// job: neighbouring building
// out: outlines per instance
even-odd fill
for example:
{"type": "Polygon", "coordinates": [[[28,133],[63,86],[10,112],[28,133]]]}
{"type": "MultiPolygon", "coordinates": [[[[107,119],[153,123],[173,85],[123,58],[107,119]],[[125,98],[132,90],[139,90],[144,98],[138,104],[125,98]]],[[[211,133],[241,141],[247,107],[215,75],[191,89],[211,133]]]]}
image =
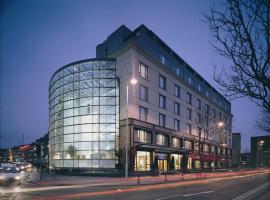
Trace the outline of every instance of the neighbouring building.
{"type": "Polygon", "coordinates": [[[241,154],[240,158],[241,168],[250,168],[251,166],[251,153],[241,153],[241,154]]]}
{"type": "Polygon", "coordinates": [[[120,27],[103,42],[96,47],[96,58],[77,61],[62,67],[54,73],[50,81],[49,90],[49,164],[51,168],[64,169],[119,169],[123,168],[125,163],[126,141],[127,141],[128,162],[130,171],[165,171],[169,169],[180,170],[190,170],[202,167],[209,169],[212,167],[219,168],[229,167],[232,163],[231,104],[190,66],[154,33],[145,26],[141,25],[133,31],[124,26],[120,27]]]}
{"type": "Polygon", "coordinates": [[[240,167],[241,163],[240,162],[241,158],[240,160],[241,155],[240,157],[241,151],[241,134],[239,133],[232,133],[232,167],[240,167]]]}
{"type": "Polygon", "coordinates": [[[261,167],[270,166],[270,135],[266,135],[268,136],[261,136],[251,137],[251,166],[254,167],[261,167]]]}
{"type": "Polygon", "coordinates": [[[29,144],[24,144],[19,146],[15,146],[10,148],[0,150],[0,161],[11,162],[19,162],[23,160],[37,166],[42,162],[43,166],[48,166],[48,133],[43,136],[35,141],[29,144]]]}

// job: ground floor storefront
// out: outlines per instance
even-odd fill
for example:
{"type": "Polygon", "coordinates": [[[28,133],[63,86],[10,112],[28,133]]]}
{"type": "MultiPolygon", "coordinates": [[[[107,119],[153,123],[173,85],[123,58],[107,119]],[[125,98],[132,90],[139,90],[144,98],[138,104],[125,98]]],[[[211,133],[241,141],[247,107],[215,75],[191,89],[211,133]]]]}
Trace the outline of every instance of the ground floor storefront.
{"type": "Polygon", "coordinates": [[[203,155],[202,158],[195,154],[186,151],[178,152],[162,152],[157,149],[153,150],[137,149],[139,150],[135,150],[133,155],[131,155],[131,165],[130,167],[132,171],[143,172],[148,172],[152,171],[162,173],[172,171],[191,171],[203,169],[207,170],[220,169],[230,168],[230,159],[226,159],[221,157],[210,155],[203,155]]]}

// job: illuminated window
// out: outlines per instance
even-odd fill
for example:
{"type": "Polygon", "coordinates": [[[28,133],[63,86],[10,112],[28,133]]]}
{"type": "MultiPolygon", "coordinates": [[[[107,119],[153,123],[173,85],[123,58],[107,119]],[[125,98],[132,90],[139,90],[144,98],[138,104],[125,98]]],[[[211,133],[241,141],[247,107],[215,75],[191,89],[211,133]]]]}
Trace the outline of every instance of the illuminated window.
{"type": "Polygon", "coordinates": [[[148,66],[145,65],[141,63],[139,65],[139,72],[140,76],[146,79],[148,78],[148,66]]]}

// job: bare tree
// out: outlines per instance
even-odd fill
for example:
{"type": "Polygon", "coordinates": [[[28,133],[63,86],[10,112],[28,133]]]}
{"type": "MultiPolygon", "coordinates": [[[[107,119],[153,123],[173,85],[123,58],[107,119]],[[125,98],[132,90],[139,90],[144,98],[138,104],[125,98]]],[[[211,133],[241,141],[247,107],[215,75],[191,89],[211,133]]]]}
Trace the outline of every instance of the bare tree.
{"type": "Polygon", "coordinates": [[[260,118],[256,120],[256,127],[259,129],[269,133],[270,131],[270,112],[265,111],[267,110],[262,110],[260,118]]]}
{"type": "MultiPolygon", "coordinates": [[[[222,145],[226,143],[226,139],[222,137],[221,139],[216,137],[221,133],[225,133],[225,135],[228,135],[231,130],[231,122],[229,118],[227,121],[223,120],[218,120],[215,115],[213,109],[210,109],[209,106],[205,105],[197,113],[197,115],[195,119],[195,123],[197,128],[197,135],[194,139],[194,143],[198,150],[199,160],[200,158],[200,165],[201,169],[204,169],[204,145],[208,143],[206,142],[212,141],[211,144],[218,145],[216,144],[220,144],[222,145]],[[222,125],[219,124],[221,123],[222,125]]],[[[211,152],[211,147],[209,147],[209,152],[211,152]]]]}
{"type": "Polygon", "coordinates": [[[231,65],[226,70],[224,67],[219,71],[215,66],[214,80],[220,85],[224,94],[231,99],[243,97],[247,97],[264,109],[266,112],[270,113],[270,28],[270,0],[228,0],[225,5],[225,9],[218,10],[215,5],[211,6],[209,15],[205,15],[205,20],[209,25],[210,30],[216,41],[212,44],[218,53],[231,61],[231,65]]]}
{"type": "Polygon", "coordinates": [[[194,138],[194,144],[197,148],[200,161],[200,168],[203,169],[204,167],[204,144],[206,144],[206,141],[211,138],[214,134],[214,129],[212,125],[214,120],[215,120],[214,117],[213,113],[210,111],[209,106],[205,106],[207,105],[203,106],[202,106],[201,110],[197,112],[197,117],[196,115],[195,121],[197,129],[197,136],[198,137],[194,138]]]}

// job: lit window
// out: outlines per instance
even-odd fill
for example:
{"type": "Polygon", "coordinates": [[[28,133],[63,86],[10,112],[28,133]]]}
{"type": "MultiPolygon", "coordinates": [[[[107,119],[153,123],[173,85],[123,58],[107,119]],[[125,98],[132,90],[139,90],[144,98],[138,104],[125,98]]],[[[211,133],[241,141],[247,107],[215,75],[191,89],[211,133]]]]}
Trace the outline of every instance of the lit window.
{"type": "Polygon", "coordinates": [[[165,145],[165,136],[161,134],[157,134],[157,144],[160,145],[165,145]]]}
{"type": "Polygon", "coordinates": [[[166,97],[162,95],[159,95],[159,107],[165,109],[166,107],[166,97]]]}
{"type": "Polygon", "coordinates": [[[180,104],[176,102],[174,104],[174,113],[178,115],[180,115],[180,104]]]}
{"type": "Polygon", "coordinates": [[[201,85],[198,85],[198,89],[201,93],[201,85]]]}
{"type": "Polygon", "coordinates": [[[176,73],[179,77],[180,73],[180,69],[177,67],[176,68],[176,73]]]}
{"type": "Polygon", "coordinates": [[[164,76],[160,75],[159,76],[159,87],[165,90],[166,90],[166,78],[164,76]]]}
{"type": "Polygon", "coordinates": [[[180,147],[180,143],[178,138],[174,138],[173,137],[172,142],[173,147],[177,148],[180,147]]]}
{"type": "Polygon", "coordinates": [[[188,140],[185,140],[184,143],[185,149],[191,150],[192,148],[192,142],[188,140]]]}
{"type": "Polygon", "coordinates": [[[166,117],[165,115],[160,113],[159,116],[159,125],[165,127],[166,117]]]}
{"type": "Polygon", "coordinates": [[[148,88],[142,85],[140,85],[139,89],[140,87],[139,92],[139,97],[141,100],[148,101],[148,88]]]}
{"type": "Polygon", "coordinates": [[[187,92],[187,102],[188,104],[192,104],[192,97],[191,93],[187,92]]]}
{"type": "Polygon", "coordinates": [[[166,60],[164,56],[162,55],[160,55],[160,59],[163,65],[164,64],[165,65],[166,60]]]}
{"type": "Polygon", "coordinates": [[[143,121],[147,121],[148,109],[141,106],[139,108],[139,119],[143,121]]]}
{"type": "Polygon", "coordinates": [[[177,85],[175,85],[174,89],[174,93],[176,97],[180,98],[181,96],[181,91],[179,86],[177,85]]]}
{"type": "Polygon", "coordinates": [[[139,72],[140,76],[147,79],[148,77],[148,66],[145,65],[141,63],[139,65],[139,72]]]}
{"type": "Polygon", "coordinates": [[[203,148],[204,152],[209,152],[209,145],[205,144],[204,143],[203,148]]]}
{"type": "Polygon", "coordinates": [[[177,119],[175,119],[174,122],[174,128],[176,131],[180,131],[180,121],[177,119]]]}
{"type": "Polygon", "coordinates": [[[144,130],[139,130],[138,128],[137,133],[137,138],[139,142],[141,142],[145,143],[147,140],[147,132],[144,130]]]}
{"type": "Polygon", "coordinates": [[[192,84],[192,80],[189,76],[188,78],[188,83],[191,84],[192,84]]]}

